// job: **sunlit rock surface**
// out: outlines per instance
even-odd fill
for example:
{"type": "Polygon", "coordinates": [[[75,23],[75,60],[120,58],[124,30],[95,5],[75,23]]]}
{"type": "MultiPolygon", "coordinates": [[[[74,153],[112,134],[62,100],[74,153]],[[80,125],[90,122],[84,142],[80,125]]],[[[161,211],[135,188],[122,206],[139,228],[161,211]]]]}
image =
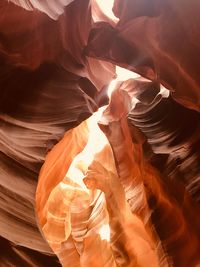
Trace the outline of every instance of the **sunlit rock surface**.
{"type": "Polygon", "coordinates": [[[199,179],[200,141],[199,130],[200,126],[199,103],[200,76],[199,19],[200,2],[193,0],[165,0],[123,0],[107,1],[85,0],[34,1],[30,0],[1,0],[0,5],[0,177],[0,242],[1,246],[0,266],[96,266],[100,267],[129,266],[160,266],[195,267],[200,265],[200,190],[199,179]]]}

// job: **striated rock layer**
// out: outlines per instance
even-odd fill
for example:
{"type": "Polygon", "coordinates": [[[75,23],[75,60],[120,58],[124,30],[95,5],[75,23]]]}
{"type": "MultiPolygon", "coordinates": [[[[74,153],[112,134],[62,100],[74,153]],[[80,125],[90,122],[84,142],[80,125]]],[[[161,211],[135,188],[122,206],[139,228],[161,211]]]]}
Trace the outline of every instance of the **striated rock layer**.
{"type": "Polygon", "coordinates": [[[156,0],[113,0],[113,15],[101,6],[104,1],[88,0],[39,1],[25,0],[2,0],[0,4],[0,147],[0,220],[1,266],[161,266],[194,267],[200,265],[200,256],[199,157],[199,129],[200,125],[199,106],[199,15],[200,3],[195,0],[166,1],[156,0]]]}

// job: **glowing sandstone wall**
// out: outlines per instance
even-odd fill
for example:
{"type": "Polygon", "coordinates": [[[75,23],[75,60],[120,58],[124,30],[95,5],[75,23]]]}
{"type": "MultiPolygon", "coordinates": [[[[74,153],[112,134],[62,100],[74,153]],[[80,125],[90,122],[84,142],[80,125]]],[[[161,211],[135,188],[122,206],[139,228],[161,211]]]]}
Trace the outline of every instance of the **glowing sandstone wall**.
{"type": "MultiPolygon", "coordinates": [[[[143,229],[139,235],[152,244],[160,266],[199,266],[199,227],[200,223],[199,212],[200,139],[199,92],[199,2],[195,0],[166,1],[154,0],[115,0],[113,11],[101,6],[105,1],[86,0],[62,1],[2,0],[0,4],[0,196],[0,261],[2,266],[60,266],[59,260],[66,263],[66,252],[71,248],[73,263],[88,265],[88,260],[95,261],[89,255],[94,252],[90,248],[98,244],[106,252],[99,264],[143,264],[127,241],[135,232],[118,220],[119,225],[109,225],[110,212],[115,218],[127,218],[126,214],[139,217],[139,224],[143,229]],[[120,88],[121,93],[114,95],[110,105],[111,115],[104,114],[101,129],[106,136],[113,166],[116,171],[115,176],[104,173],[104,166],[91,165],[98,177],[109,177],[113,184],[120,180],[117,187],[121,195],[121,205],[133,213],[111,213],[117,201],[99,200],[102,206],[102,212],[98,222],[103,225],[96,228],[92,225],[90,229],[96,231],[93,237],[83,241],[87,227],[83,224],[83,232],[77,235],[75,219],[73,221],[73,231],[67,226],[68,231],[64,238],[70,234],[67,245],[60,250],[65,254],[59,254],[51,243],[63,238],[62,226],[59,236],[50,230],[52,225],[47,223],[48,200],[50,195],[56,194],[56,188],[65,177],[74,157],[85,147],[87,140],[87,127],[83,127],[86,132],[79,134],[75,127],[84,121],[103,105],[108,104],[107,89],[110,83],[120,88]],[[141,75],[112,82],[116,77],[116,66],[121,66],[141,75]],[[119,244],[115,240],[120,226],[122,234],[119,244]],[[75,135],[69,142],[65,142],[72,134],[72,130],[75,135]],[[40,170],[43,165],[41,173],[44,179],[38,180],[40,170]],[[46,241],[44,233],[52,235],[46,241]],[[87,253],[82,253],[85,257],[80,256],[84,246],[87,253]],[[119,113],[125,108],[123,115],[119,113]]],[[[97,200],[82,182],[86,195],[82,204],[97,200]]],[[[84,214],[86,221],[97,216],[92,217],[93,206],[84,214]]],[[[87,165],[79,164],[80,176],[86,175],[84,170],[87,165]]],[[[81,190],[76,190],[78,195],[83,196],[81,190]]],[[[67,214],[57,213],[63,218],[67,214]]],[[[72,192],[71,199],[76,199],[72,192]]],[[[74,192],[74,180],[72,186],[74,192]]]]}
{"type": "MultiPolygon", "coordinates": [[[[173,260],[184,266],[192,262],[196,264],[198,257],[199,242],[195,232],[191,231],[187,217],[183,214],[179,205],[163,187],[160,175],[145,159],[142,150],[141,145],[144,140],[143,135],[133,128],[132,135],[136,143],[132,142],[126,116],[132,108],[131,103],[135,103],[130,96],[134,94],[130,79],[123,82],[118,82],[115,86],[109,105],[102,108],[88,120],[69,132],[64,138],[49,154],[42,169],[37,190],[38,215],[44,235],[64,267],[69,263],[73,266],[87,266],[91,264],[95,266],[148,266],[173,266],[173,260]],[[51,159],[60,151],[64,151],[61,157],[57,157],[56,166],[51,159]],[[49,187],[51,180],[52,182],[50,194],[41,189],[49,187]],[[63,165],[67,167],[61,177],[60,170],[63,165]],[[170,251],[170,246],[177,241],[177,247],[170,251]],[[71,158],[71,148],[73,153],[77,146],[77,152],[71,158]],[[40,198],[46,198],[46,202],[41,205],[40,198]],[[170,225],[170,230],[163,228],[166,224],[170,225]],[[57,179],[56,186],[54,177],[60,177],[60,183],[57,179]],[[169,253],[174,256],[174,260],[169,257],[169,253]],[[84,139],[85,143],[75,142],[84,139]],[[180,254],[185,253],[184,260],[180,254]],[[100,130],[96,125],[99,121],[100,130]],[[100,129],[102,129],[108,139],[104,135],[100,129]],[[155,222],[155,216],[159,216],[155,222]],[[187,244],[186,239],[191,245],[187,244]],[[80,153],[81,144],[82,148],[80,153]]],[[[185,209],[189,203],[188,198],[185,209]]]]}
{"type": "MultiPolygon", "coordinates": [[[[158,250],[146,228],[147,218],[145,223],[141,220],[139,215],[135,215],[136,209],[144,206],[147,210],[143,187],[139,170],[137,171],[138,166],[134,166],[134,160],[129,153],[133,152],[132,145],[129,137],[124,140],[123,135],[119,132],[120,123],[119,119],[125,119],[117,116],[125,116],[123,106],[118,105],[119,113],[114,117],[112,113],[108,114],[108,108],[104,111],[104,115],[100,116],[103,111],[101,109],[91,117],[84,123],[69,132],[64,138],[49,154],[42,169],[39,179],[36,197],[37,211],[42,230],[48,242],[57,255],[63,266],[90,266],[147,266],[159,266],[158,250]],[[99,119],[107,123],[114,119],[116,135],[115,142],[121,143],[116,158],[121,158],[117,165],[120,174],[119,178],[115,165],[113,153],[106,137],[97,125],[99,119]],[[68,167],[65,175],[60,176],[60,170],[62,165],[68,167]],[[85,146],[79,140],[88,140],[85,146]],[[59,150],[62,151],[62,156],[57,156],[59,150]],[[70,156],[76,151],[74,157],[70,156]],[[78,155],[81,145],[82,150],[78,155]],[[129,145],[129,151],[127,151],[127,145],[129,145]],[[62,180],[59,183],[58,177],[62,180]],[[140,200],[134,201],[137,197],[140,200]],[[48,190],[51,186],[51,192],[48,190]],[[49,191],[43,191],[44,188],[49,191]],[[130,206],[126,200],[129,200],[130,206]]],[[[125,121],[122,123],[123,131],[127,127],[125,121]]],[[[145,216],[149,216],[148,210],[145,216]]]]}

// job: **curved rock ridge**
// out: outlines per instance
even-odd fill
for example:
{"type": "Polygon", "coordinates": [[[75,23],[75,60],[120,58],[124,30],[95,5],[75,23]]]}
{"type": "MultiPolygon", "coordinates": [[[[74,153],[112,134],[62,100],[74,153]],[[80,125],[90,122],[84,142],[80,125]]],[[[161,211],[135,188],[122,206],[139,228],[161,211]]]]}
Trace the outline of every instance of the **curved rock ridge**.
{"type": "Polygon", "coordinates": [[[164,173],[182,184],[193,198],[194,202],[199,202],[199,169],[196,165],[198,161],[199,153],[199,136],[200,118],[199,113],[185,108],[176,102],[171,97],[167,98],[163,98],[157,96],[153,102],[147,105],[140,103],[133,109],[129,115],[130,120],[134,123],[135,126],[139,127],[146,136],[155,154],[165,155],[165,171],[161,168],[164,173]]]}
{"type": "MultiPolygon", "coordinates": [[[[53,253],[39,231],[35,215],[35,193],[39,171],[44,161],[45,155],[61,138],[68,129],[72,128],[89,116],[98,107],[93,99],[98,90],[112,78],[114,68],[111,64],[93,59],[87,59],[83,65],[84,60],[79,50],[83,47],[86,40],[85,35],[89,31],[88,24],[91,20],[90,11],[88,7],[89,2],[85,1],[81,3],[87,10],[88,16],[84,15],[85,25],[80,18],[81,13],[76,15],[77,25],[74,20],[74,30],[69,26],[67,32],[62,30],[66,29],[67,21],[73,13],[77,11],[77,1],[66,9],[62,18],[63,22],[53,21],[47,16],[37,11],[30,12],[3,0],[0,5],[0,30],[1,34],[0,41],[0,61],[1,65],[0,80],[1,95],[0,104],[0,127],[1,135],[0,139],[1,181],[1,209],[0,234],[15,244],[33,249],[42,253],[53,253]],[[65,46],[68,42],[65,38],[74,39],[76,28],[80,28],[80,38],[69,44],[69,49],[65,46]],[[102,72],[101,79],[95,72],[102,72]],[[74,54],[75,47],[77,47],[78,55],[74,54]],[[59,44],[62,37],[65,44],[59,44]],[[70,53],[70,49],[73,49],[73,59],[70,53]],[[90,76],[91,82],[87,77],[90,76]]],[[[48,259],[49,255],[43,256],[48,259]]],[[[12,248],[12,243],[8,246],[12,248]]]]}
{"type": "MultiPolygon", "coordinates": [[[[118,171],[120,175],[120,165],[123,166],[121,177],[128,174],[128,169],[131,169],[128,163],[127,151],[130,151],[131,143],[133,140],[133,151],[129,155],[130,161],[132,157],[133,180],[137,181],[135,177],[140,177],[140,184],[143,184],[144,190],[137,190],[137,186],[130,183],[127,191],[123,180],[124,187],[127,196],[126,198],[135,213],[139,215],[145,221],[145,217],[149,215],[148,207],[150,210],[150,221],[153,225],[155,230],[162,245],[161,251],[159,254],[161,257],[160,265],[168,263],[161,261],[165,258],[170,266],[186,266],[190,265],[195,266],[199,263],[199,258],[198,254],[199,246],[199,212],[199,205],[194,197],[191,199],[192,193],[189,194],[186,186],[182,184],[177,181],[177,176],[168,172],[169,168],[162,173],[155,169],[152,165],[153,162],[144,155],[145,141],[143,134],[134,126],[130,125],[132,137],[128,137],[128,130],[122,121],[119,128],[115,120],[108,126],[106,126],[107,135],[113,149],[117,165],[119,164],[118,171]],[[116,141],[119,137],[121,131],[121,140],[116,141]],[[187,245],[190,238],[190,242],[191,246],[187,245]],[[145,204],[145,198],[147,202],[148,205],[145,204]],[[169,228],[164,226],[164,224],[169,226],[169,228]],[[144,192],[146,197],[144,198],[144,192]],[[184,253],[184,259],[182,256],[184,253]]],[[[158,122],[151,125],[148,132],[148,116],[150,111],[155,113],[150,116],[151,119],[155,118],[159,118],[156,109],[160,101],[170,101],[171,99],[167,97],[165,90],[161,89],[158,95],[157,93],[154,100],[151,94],[151,99],[145,98],[143,92],[143,102],[137,103],[129,114],[129,118],[145,133],[149,141],[154,140],[158,140],[155,134],[158,126],[158,122]],[[150,134],[152,129],[153,136],[150,134]]],[[[132,81],[132,86],[127,86],[131,83],[126,81],[126,86],[120,84],[121,88],[132,95],[131,89],[135,90],[132,81]]],[[[116,115],[116,110],[119,111],[119,97],[124,90],[119,93],[115,92],[118,109],[111,108],[109,109],[116,115]]],[[[194,118],[194,112],[185,109],[185,114],[194,118]]],[[[120,104],[127,106],[127,95],[120,104]]],[[[182,138],[175,144],[180,146],[182,138]]],[[[164,122],[161,127],[167,127],[164,122]]],[[[153,87],[149,82],[149,89],[153,87]]],[[[160,115],[166,120],[166,113],[165,116],[160,115]]],[[[167,128],[172,133],[172,128],[167,128]]],[[[187,123],[186,120],[181,124],[187,123]]],[[[161,147],[163,143],[159,142],[161,147]]],[[[195,117],[198,118],[197,112],[195,117]]],[[[159,92],[156,88],[155,92],[159,92]]],[[[162,132],[160,126],[159,131],[162,132]]]]}
{"type": "Polygon", "coordinates": [[[171,0],[162,1],[160,0],[143,1],[133,0],[115,0],[113,9],[115,16],[119,18],[118,23],[114,26],[106,22],[99,22],[94,25],[89,37],[86,53],[91,56],[97,58],[102,59],[132,70],[152,80],[158,81],[168,89],[172,91],[172,95],[176,101],[189,108],[199,111],[199,58],[200,50],[198,42],[199,37],[198,25],[200,24],[198,12],[200,3],[195,0],[189,2],[186,0],[180,0],[175,2],[171,0]]]}
{"type": "Polygon", "coordinates": [[[51,18],[55,20],[63,13],[64,13],[64,8],[72,2],[75,0],[63,0],[53,1],[47,0],[43,1],[27,0],[10,0],[10,2],[12,2],[17,5],[24,8],[25,9],[31,11],[35,10],[35,9],[45,13],[51,18]]]}
{"type": "Polygon", "coordinates": [[[46,266],[54,266],[56,267],[61,266],[56,256],[49,254],[42,254],[42,253],[35,250],[29,249],[12,243],[12,244],[7,240],[1,237],[0,239],[1,247],[0,258],[1,256],[1,266],[10,266],[14,267],[23,266],[23,267],[30,266],[37,266],[41,267],[46,266]]]}
{"type": "Polygon", "coordinates": [[[200,264],[199,253],[199,172],[199,12],[199,2],[195,0],[164,0],[111,0],[109,6],[101,6],[107,1],[85,0],[61,0],[57,1],[43,0],[1,0],[0,5],[0,203],[0,242],[2,250],[0,260],[2,266],[88,266],[149,266],[150,262],[154,266],[196,267],[200,264]],[[107,105],[109,101],[109,106],[103,112],[99,123],[100,135],[105,137],[104,142],[105,148],[91,157],[84,156],[77,166],[71,165],[75,157],[86,147],[90,131],[87,119],[102,106],[107,105]],[[146,262],[146,257],[151,254],[153,260],[146,262]],[[127,69],[118,74],[119,66],[127,69]],[[146,247],[150,254],[143,253],[146,247]],[[73,179],[66,178],[67,172],[73,179]],[[74,168],[79,170],[74,175],[74,168]],[[68,223],[63,227],[63,221],[68,223]],[[64,198],[60,193],[64,191],[64,198]]]}

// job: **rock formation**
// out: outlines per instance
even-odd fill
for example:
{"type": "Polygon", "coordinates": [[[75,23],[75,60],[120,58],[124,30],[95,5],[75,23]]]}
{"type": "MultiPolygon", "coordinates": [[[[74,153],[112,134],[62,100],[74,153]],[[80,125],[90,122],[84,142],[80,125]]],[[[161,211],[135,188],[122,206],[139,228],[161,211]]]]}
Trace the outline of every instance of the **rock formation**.
{"type": "Polygon", "coordinates": [[[0,147],[0,236],[1,247],[0,266],[31,266],[102,267],[155,266],[195,267],[200,265],[200,184],[199,180],[200,140],[199,90],[200,86],[199,65],[200,49],[199,45],[200,3],[195,0],[164,0],[121,0],[107,1],[107,6],[114,8],[105,12],[106,1],[94,0],[10,0],[2,0],[0,4],[0,147]]]}

